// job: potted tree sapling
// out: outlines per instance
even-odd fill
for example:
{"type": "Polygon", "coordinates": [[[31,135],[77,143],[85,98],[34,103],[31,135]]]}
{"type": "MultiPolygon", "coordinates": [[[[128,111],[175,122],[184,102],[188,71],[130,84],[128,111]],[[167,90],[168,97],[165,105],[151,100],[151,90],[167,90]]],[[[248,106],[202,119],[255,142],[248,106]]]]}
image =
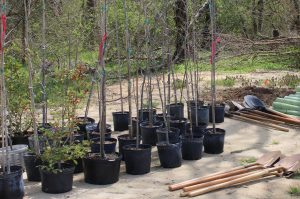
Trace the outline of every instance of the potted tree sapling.
{"type": "MultiPolygon", "coordinates": [[[[80,116],[76,118],[77,122],[76,123],[78,128],[78,132],[79,132],[83,134],[85,139],[90,139],[89,134],[91,132],[97,128],[97,124],[95,124],[95,119],[90,117],[88,117],[89,109],[90,105],[94,90],[95,82],[95,76],[96,75],[92,74],[92,81],[91,86],[88,97],[84,116],[80,116]]],[[[79,71],[80,77],[79,75],[80,79],[81,79],[87,71],[85,67],[83,66],[81,66],[82,70],[79,71]]],[[[80,85],[80,87],[84,86],[85,87],[87,85],[80,85]]],[[[81,82],[83,82],[82,80],[81,82]]]]}
{"type": "Polygon", "coordinates": [[[215,1],[211,0],[210,5],[210,14],[211,24],[212,40],[211,51],[212,49],[211,62],[212,66],[211,73],[211,100],[212,114],[212,118],[213,128],[210,128],[206,131],[204,139],[204,152],[211,154],[219,154],[223,152],[224,146],[225,133],[226,131],[224,129],[216,128],[215,116],[216,94],[216,83],[215,79],[216,65],[216,60],[215,60],[217,45],[220,39],[216,33],[216,25],[215,16],[216,12],[215,7],[215,1]]]}
{"type": "MultiPolygon", "coordinates": [[[[70,76],[72,83],[73,81],[73,87],[74,93],[73,100],[74,102],[78,101],[78,103],[83,99],[88,92],[87,88],[86,90],[85,88],[89,86],[87,83],[86,79],[88,74],[88,68],[83,64],[78,64],[72,71],[71,78],[70,76]],[[78,92],[74,92],[76,89],[77,91],[78,92]]],[[[78,116],[75,118],[76,122],[77,129],[77,133],[83,135],[84,138],[87,138],[88,136],[87,132],[86,127],[91,125],[95,127],[95,119],[88,117],[89,107],[92,96],[93,90],[94,92],[93,85],[89,92],[88,101],[86,106],[85,115],[83,116],[78,116]]]]}
{"type": "MultiPolygon", "coordinates": [[[[167,82],[168,89],[168,93],[167,97],[163,97],[168,100],[167,102],[167,106],[165,106],[167,110],[163,110],[167,115],[165,121],[167,121],[166,128],[161,132],[164,132],[165,136],[165,141],[164,141],[157,143],[157,147],[158,151],[159,159],[162,167],[167,168],[173,168],[180,167],[181,165],[182,160],[181,149],[181,143],[180,139],[179,142],[175,143],[170,143],[169,140],[169,135],[172,131],[170,125],[170,111],[171,89],[171,80],[170,76],[171,72],[171,59],[169,43],[167,41],[167,49],[166,53],[167,55],[168,77],[168,84],[167,82]]],[[[164,18],[163,18],[165,23],[167,23],[166,20],[166,16],[167,16],[166,12],[167,6],[165,2],[164,5],[164,15],[163,13],[164,18]]],[[[165,26],[164,31],[164,35],[168,35],[168,29],[166,25],[165,26]]],[[[165,88],[166,84],[164,81],[164,86],[165,88]]],[[[165,91],[164,94],[166,93],[165,91]]]]}
{"type": "MultiPolygon", "coordinates": [[[[133,127],[132,108],[132,103],[131,84],[131,49],[130,38],[130,34],[128,26],[129,21],[128,23],[127,9],[126,0],[124,0],[124,4],[123,6],[125,18],[125,34],[126,52],[127,70],[128,98],[128,104],[129,116],[128,114],[129,122],[128,128],[130,133],[118,136],[119,146],[119,152],[122,156],[123,154],[123,147],[127,145],[134,144],[138,141],[137,137],[134,137],[133,132],[133,127]]],[[[138,122],[135,124],[139,124],[138,122]]],[[[124,161],[124,157],[123,155],[123,159],[124,161]]]]}
{"type": "Polygon", "coordinates": [[[30,107],[29,92],[26,92],[28,85],[23,81],[29,77],[19,69],[18,65],[10,68],[11,70],[6,82],[7,82],[8,102],[8,123],[9,121],[8,129],[11,135],[12,142],[15,146],[17,144],[22,144],[29,145],[28,138],[34,133],[29,130],[32,124],[32,119],[30,115],[30,107]]]}
{"type": "Polygon", "coordinates": [[[29,40],[30,40],[29,35],[29,20],[30,6],[27,1],[24,1],[25,21],[25,43],[27,51],[26,52],[26,56],[27,58],[29,79],[28,84],[30,99],[30,107],[32,122],[32,127],[34,134],[28,138],[29,144],[32,150],[24,155],[25,166],[28,180],[31,181],[40,181],[40,174],[38,168],[41,162],[40,159],[41,150],[40,146],[44,143],[42,139],[41,141],[38,132],[38,130],[36,118],[35,99],[35,94],[33,88],[33,72],[34,74],[31,54],[29,50],[30,49],[29,40]]]}
{"type": "MultiPolygon", "coordinates": [[[[152,93],[152,72],[150,67],[151,67],[152,60],[150,41],[150,20],[147,15],[147,8],[142,1],[143,6],[145,21],[145,42],[146,46],[147,64],[147,69],[146,67],[148,80],[147,82],[148,100],[147,98],[148,105],[148,109],[147,109],[149,117],[148,116],[148,121],[146,121],[140,124],[141,129],[142,141],[143,144],[149,144],[153,146],[156,146],[157,140],[157,136],[156,131],[157,129],[162,127],[164,125],[160,122],[154,120],[154,116],[156,112],[153,108],[152,93]]],[[[143,104],[141,104],[142,108],[142,112],[139,114],[144,115],[145,113],[143,108],[143,104]]]]}
{"type": "Polygon", "coordinates": [[[76,123],[75,117],[69,118],[67,123],[54,122],[52,125],[54,127],[50,130],[46,129],[44,134],[48,140],[52,140],[51,145],[47,145],[44,151],[41,155],[42,164],[40,165],[40,169],[42,185],[42,191],[48,193],[64,193],[72,190],[73,180],[73,174],[75,169],[75,165],[78,164],[78,160],[84,157],[88,151],[88,147],[87,147],[82,144],[78,144],[75,142],[69,142],[64,138],[69,137],[70,140],[76,127],[76,123]]]}
{"type": "Polygon", "coordinates": [[[114,131],[121,131],[128,130],[129,114],[129,112],[128,111],[124,111],[124,107],[123,96],[122,86],[121,69],[122,65],[120,57],[119,35],[119,32],[118,15],[116,3],[116,0],[114,0],[114,5],[115,29],[116,37],[117,57],[118,71],[119,85],[120,93],[121,107],[121,111],[115,112],[112,113],[113,117],[114,131]]]}
{"type": "MultiPolygon", "coordinates": [[[[106,40],[108,35],[107,30],[106,21],[107,11],[106,9],[102,9],[100,26],[101,28],[102,41],[99,44],[99,55],[97,65],[97,73],[101,75],[101,81],[98,81],[98,99],[99,103],[100,135],[100,153],[89,153],[83,158],[84,172],[84,178],[85,182],[92,184],[102,184],[100,185],[116,183],[119,179],[119,176],[121,159],[121,155],[114,153],[110,154],[106,154],[104,150],[105,137],[106,127],[106,73],[104,56],[105,46],[106,40]]],[[[106,0],[104,5],[99,5],[106,8],[106,0]]]]}
{"type": "Polygon", "coordinates": [[[7,94],[5,83],[4,50],[5,33],[6,29],[5,27],[6,23],[6,1],[2,1],[0,5],[1,5],[1,11],[2,20],[0,23],[0,28],[1,60],[1,81],[0,79],[1,87],[0,95],[1,97],[1,108],[0,106],[1,114],[1,139],[2,147],[0,151],[0,193],[1,199],[12,199],[10,198],[18,199],[22,199],[24,195],[24,186],[22,174],[22,167],[14,164],[10,157],[13,150],[9,137],[8,129],[7,124],[7,103],[6,92],[7,94]]]}
{"type": "MultiPolygon", "coordinates": [[[[40,170],[42,185],[42,191],[48,193],[64,193],[72,190],[73,179],[73,175],[76,165],[81,165],[80,163],[89,150],[89,146],[83,142],[83,135],[77,133],[77,126],[76,109],[80,101],[80,96],[77,89],[73,90],[69,88],[70,82],[75,82],[80,80],[75,78],[78,76],[78,68],[74,68],[74,72],[68,69],[60,69],[58,77],[60,82],[65,82],[60,93],[61,104],[57,112],[53,112],[54,120],[51,129],[45,129],[43,134],[48,142],[41,156],[42,163],[40,166],[40,170]],[[51,140],[51,143],[48,141],[51,140]]],[[[78,173],[83,169],[77,168],[78,173]]]]}
{"type": "MultiPolygon", "coordinates": [[[[185,136],[182,140],[182,158],[185,160],[197,160],[201,158],[202,157],[203,145],[203,135],[201,127],[199,128],[198,118],[198,114],[196,114],[195,119],[195,124],[192,119],[191,121],[190,119],[190,134],[185,135],[185,136]]],[[[194,96],[196,96],[195,105],[195,109],[198,110],[198,77],[197,79],[198,72],[198,65],[196,65],[197,69],[197,70],[194,70],[195,83],[193,91],[194,91],[194,96]]],[[[196,57],[195,59],[196,53],[195,30],[193,27],[192,37],[193,37],[192,41],[193,53],[193,59],[194,65],[196,62],[196,57]]],[[[188,81],[188,77],[186,81],[187,102],[189,107],[191,107],[189,79],[188,81]]],[[[185,68],[186,74],[188,69],[187,64],[187,60],[185,62],[185,68]]],[[[189,114],[191,115],[192,112],[190,110],[189,114]]],[[[188,51],[186,54],[191,52],[188,51]]],[[[186,58],[187,59],[187,55],[186,58]]]]}
{"type": "MultiPolygon", "coordinates": [[[[139,128],[138,124],[136,127],[135,125],[136,131],[136,142],[135,144],[127,145],[123,147],[123,151],[126,168],[126,173],[134,175],[140,175],[145,174],[150,172],[151,164],[151,152],[152,146],[148,144],[140,144],[139,128]]],[[[138,116],[139,101],[139,97],[138,76],[139,76],[138,72],[139,70],[137,68],[136,81],[136,106],[137,114],[138,116]]],[[[137,117],[137,124],[139,121],[139,117],[137,117]]]]}

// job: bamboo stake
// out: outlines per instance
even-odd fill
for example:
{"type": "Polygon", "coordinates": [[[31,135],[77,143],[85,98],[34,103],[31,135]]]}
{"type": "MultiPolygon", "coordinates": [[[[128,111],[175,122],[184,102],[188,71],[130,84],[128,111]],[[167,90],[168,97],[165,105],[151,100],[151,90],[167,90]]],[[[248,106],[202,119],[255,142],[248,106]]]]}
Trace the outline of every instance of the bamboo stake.
{"type": "MultiPolygon", "coordinates": [[[[6,123],[7,117],[7,106],[6,96],[5,75],[5,65],[4,56],[5,38],[4,25],[1,20],[1,29],[0,33],[2,49],[1,50],[1,116],[2,120],[1,124],[2,138],[2,149],[6,149],[1,151],[4,155],[4,152],[6,156],[2,155],[3,159],[3,164],[2,168],[4,173],[10,173],[10,163],[9,154],[8,137],[9,137],[6,123]]],[[[6,16],[6,11],[5,9],[6,5],[6,1],[2,0],[1,11],[1,16],[2,14],[6,16]]]]}
{"type": "MultiPolygon", "coordinates": [[[[196,97],[194,97],[196,112],[197,113],[196,116],[195,120],[196,124],[196,127],[198,127],[198,96],[199,98],[198,93],[198,64],[196,60],[196,56],[195,54],[197,53],[196,46],[196,40],[195,27],[196,26],[192,25],[192,38],[193,54],[193,63],[196,64],[196,71],[194,68],[194,77],[195,83],[194,96],[196,97]]],[[[192,13],[193,15],[195,14],[193,13],[192,13]]]]}
{"type": "Polygon", "coordinates": [[[100,4],[101,8],[100,19],[100,35],[102,35],[102,40],[99,46],[99,52],[98,65],[99,71],[101,74],[101,79],[98,83],[98,92],[99,110],[99,114],[100,124],[99,128],[100,132],[100,158],[105,159],[104,143],[105,143],[106,122],[106,73],[104,56],[105,54],[105,50],[107,31],[107,1],[105,0],[103,5],[100,4]]]}
{"type": "MultiPolygon", "coordinates": [[[[162,50],[162,63],[165,63],[166,61],[165,54],[166,56],[167,53],[166,50],[165,46],[170,42],[166,42],[168,34],[167,17],[167,2],[165,1],[163,1],[163,6],[162,23],[164,24],[163,27],[163,38],[165,38],[161,41],[163,41],[162,50]]],[[[166,114],[167,114],[167,109],[166,105],[167,101],[166,88],[166,83],[165,72],[164,70],[162,75],[163,81],[163,107],[164,107],[162,111],[163,111],[163,114],[165,125],[167,128],[168,131],[170,128],[170,124],[169,119],[166,114]]],[[[168,54],[167,56],[167,62],[169,62],[169,59],[168,54]]]]}
{"type": "MultiPolygon", "coordinates": [[[[216,87],[215,72],[216,68],[215,67],[215,56],[213,53],[211,56],[211,66],[212,64],[211,73],[211,98],[212,114],[213,132],[214,133],[216,133],[215,113],[216,97],[216,87]]],[[[210,0],[210,14],[211,22],[212,42],[215,42],[216,38],[216,33],[215,14],[215,2],[214,0],[210,0]]]]}
{"type": "Polygon", "coordinates": [[[42,74],[42,98],[43,96],[42,111],[43,114],[42,123],[44,127],[47,122],[47,102],[46,85],[45,80],[46,72],[45,67],[46,67],[45,63],[46,65],[46,37],[45,39],[46,31],[46,9],[45,0],[42,0],[42,44],[41,48],[42,54],[42,74]]]}
{"type": "Polygon", "coordinates": [[[26,0],[24,0],[25,18],[25,39],[26,53],[28,61],[29,79],[29,87],[31,106],[31,113],[33,122],[34,138],[34,147],[35,153],[38,157],[40,154],[40,150],[38,136],[36,119],[35,106],[34,96],[33,85],[33,67],[31,58],[31,54],[29,44],[29,19],[28,19],[30,15],[30,3],[28,6],[26,0]]]}
{"type": "Polygon", "coordinates": [[[121,103],[121,112],[124,113],[124,105],[123,98],[122,85],[121,70],[122,66],[120,58],[120,54],[119,37],[119,30],[118,19],[118,15],[116,3],[116,0],[114,0],[114,12],[115,24],[116,40],[117,54],[118,64],[118,68],[119,84],[120,93],[121,103]]]}
{"type": "MultiPolygon", "coordinates": [[[[125,32],[126,48],[127,54],[126,52],[127,66],[128,79],[127,77],[128,85],[128,97],[129,115],[129,123],[128,128],[129,126],[129,131],[130,139],[134,138],[133,137],[132,124],[132,107],[131,90],[131,63],[130,58],[131,54],[130,37],[128,26],[128,22],[127,9],[126,0],[124,0],[123,4],[124,6],[125,24],[125,32]]],[[[138,115],[137,117],[139,117],[138,115]]]]}
{"type": "Polygon", "coordinates": [[[149,19],[147,13],[147,8],[143,1],[141,1],[142,3],[144,13],[145,23],[145,38],[146,44],[147,62],[147,67],[148,83],[147,88],[148,86],[148,102],[149,120],[149,126],[152,127],[153,125],[153,113],[152,94],[152,77],[150,69],[150,44],[149,46],[150,40],[150,24],[149,19]]]}
{"type": "Polygon", "coordinates": [[[136,76],[136,108],[137,116],[136,123],[137,121],[136,130],[136,147],[138,150],[140,141],[139,138],[139,119],[138,115],[139,109],[139,88],[138,84],[139,84],[138,78],[139,78],[138,68],[137,67],[136,76]]]}
{"type": "MultiPolygon", "coordinates": [[[[190,83],[193,84],[192,78],[191,77],[191,81],[189,84],[188,71],[188,60],[187,62],[188,57],[189,49],[187,49],[188,44],[187,42],[187,38],[185,38],[184,43],[186,49],[185,52],[185,65],[186,81],[186,88],[187,96],[188,106],[191,109],[189,113],[190,119],[190,131],[192,139],[193,137],[193,125],[192,114],[192,110],[190,98],[190,92],[189,87],[190,89],[190,83]]],[[[187,32],[188,35],[188,29],[187,24],[185,27],[185,31],[187,32]]],[[[196,108],[196,115],[198,114],[197,111],[198,111],[196,108]]],[[[185,23],[188,24],[188,21],[185,23]]],[[[192,87],[192,91],[193,93],[193,89],[192,87]]],[[[187,5],[186,7],[188,7],[187,5]]],[[[187,10],[186,11],[187,13],[187,10]]]]}

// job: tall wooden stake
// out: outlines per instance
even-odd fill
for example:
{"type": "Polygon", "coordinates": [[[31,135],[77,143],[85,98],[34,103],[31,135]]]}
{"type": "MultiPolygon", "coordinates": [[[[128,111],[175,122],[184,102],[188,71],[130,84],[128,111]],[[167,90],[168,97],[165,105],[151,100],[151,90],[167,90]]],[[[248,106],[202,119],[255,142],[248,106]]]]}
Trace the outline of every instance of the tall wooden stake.
{"type": "Polygon", "coordinates": [[[34,137],[34,147],[35,153],[36,155],[40,155],[40,151],[38,135],[37,128],[36,118],[35,107],[34,95],[33,86],[33,67],[32,62],[30,49],[29,44],[29,19],[28,19],[30,15],[30,5],[27,5],[27,0],[24,0],[25,18],[25,39],[26,53],[28,62],[29,78],[29,87],[31,106],[31,111],[33,123],[34,137]]]}
{"type": "Polygon", "coordinates": [[[42,74],[41,72],[42,78],[42,96],[43,100],[42,107],[42,123],[44,127],[45,125],[46,122],[47,124],[47,104],[46,85],[45,81],[46,71],[46,41],[45,37],[46,33],[46,12],[45,14],[46,9],[45,0],[42,0],[42,43],[41,47],[42,57],[42,74]]]}
{"type": "Polygon", "coordinates": [[[128,86],[128,98],[129,116],[129,126],[128,124],[129,130],[129,134],[131,139],[133,138],[132,123],[132,105],[131,86],[131,61],[130,59],[131,55],[130,36],[128,26],[128,20],[127,9],[126,0],[124,0],[124,6],[125,24],[125,31],[126,49],[127,68],[128,78],[127,76],[128,86]]]}
{"type": "MultiPolygon", "coordinates": [[[[2,156],[3,158],[1,162],[4,174],[5,173],[10,173],[10,165],[11,167],[9,156],[9,147],[8,140],[9,138],[7,126],[6,121],[7,123],[7,102],[6,97],[5,74],[5,67],[4,56],[5,38],[5,34],[3,21],[1,19],[1,29],[0,33],[1,41],[1,117],[2,121],[1,119],[2,149],[6,148],[4,149],[6,150],[2,150],[2,156]]],[[[6,16],[6,1],[2,0],[1,7],[1,16],[6,16]]]]}
{"type": "MultiPolygon", "coordinates": [[[[211,66],[212,64],[211,73],[211,98],[212,114],[213,132],[214,133],[216,133],[215,114],[216,95],[216,88],[215,71],[216,71],[215,64],[215,54],[212,52],[211,59],[211,66]]],[[[210,0],[210,13],[211,23],[212,41],[212,48],[214,48],[215,45],[215,47],[217,46],[213,43],[216,42],[216,30],[215,11],[215,0],[210,0]]]]}
{"type": "Polygon", "coordinates": [[[120,91],[121,107],[121,112],[124,113],[124,107],[123,96],[122,85],[121,70],[122,66],[120,57],[120,53],[119,38],[119,33],[118,16],[118,12],[116,4],[116,0],[114,0],[114,12],[115,24],[116,40],[117,53],[118,65],[119,87],[120,91]]]}

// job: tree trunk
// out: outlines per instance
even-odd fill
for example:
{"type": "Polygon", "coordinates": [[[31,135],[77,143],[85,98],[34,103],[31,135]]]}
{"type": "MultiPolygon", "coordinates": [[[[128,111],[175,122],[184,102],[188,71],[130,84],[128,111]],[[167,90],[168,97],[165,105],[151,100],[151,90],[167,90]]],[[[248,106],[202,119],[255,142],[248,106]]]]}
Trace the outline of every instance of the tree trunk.
{"type": "Polygon", "coordinates": [[[83,21],[84,19],[83,25],[84,23],[86,27],[85,28],[86,35],[84,44],[84,48],[86,49],[93,50],[94,45],[95,43],[95,39],[93,38],[97,38],[95,36],[94,28],[96,24],[95,12],[96,8],[96,0],[87,0],[85,5],[83,5],[85,10],[83,16],[83,21]]]}
{"type": "Polygon", "coordinates": [[[300,34],[300,4],[299,0],[292,0],[292,1],[294,5],[294,7],[296,11],[296,16],[294,20],[294,25],[296,30],[299,36],[300,34]]]}
{"type": "Polygon", "coordinates": [[[203,29],[201,35],[202,33],[202,37],[201,48],[208,49],[209,51],[210,47],[210,32],[209,28],[210,24],[210,14],[211,13],[207,12],[205,14],[204,24],[203,29]]]}
{"type": "Polygon", "coordinates": [[[53,11],[55,16],[60,16],[62,13],[62,0],[49,0],[49,5],[50,7],[53,11]]]}
{"type": "Polygon", "coordinates": [[[253,37],[256,37],[258,30],[256,29],[258,29],[257,25],[256,12],[256,0],[253,0],[252,3],[252,21],[253,33],[253,37]]]}
{"type": "Polygon", "coordinates": [[[185,41],[186,35],[187,15],[187,11],[186,13],[187,8],[186,6],[187,0],[176,0],[175,5],[175,15],[174,20],[175,22],[177,35],[176,36],[176,49],[172,58],[176,60],[175,62],[178,63],[183,61],[184,59],[186,47],[185,41]]]}
{"type": "Polygon", "coordinates": [[[258,9],[258,31],[261,32],[262,32],[263,24],[264,7],[264,2],[265,4],[264,0],[259,0],[257,5],[258,9]]]}

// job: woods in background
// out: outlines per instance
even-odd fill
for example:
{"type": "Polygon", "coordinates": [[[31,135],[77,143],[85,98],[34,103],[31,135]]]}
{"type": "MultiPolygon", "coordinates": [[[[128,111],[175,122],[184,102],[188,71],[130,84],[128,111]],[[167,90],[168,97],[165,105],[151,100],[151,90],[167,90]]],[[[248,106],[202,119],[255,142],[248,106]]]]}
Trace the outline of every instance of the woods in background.
{"type": "MultiPolygon", "coordinates": [[[[119,20],[119,33],[121,53],[121,57],[125,58],[124,22],[123,5],[123,0],[117,0],[117,9],[115,10],[112,2],[105,8],[99,6],[99,2],[95,0],[48,0],[46,4],[46,35],[47,61],[60,68],[67,63],[68,45],[71,45],[71,55],[74,60],[83,59],[92,59],[88,53],[97,49],[99,35],[97,35],[99,9],[108,9],[108,29],[110,33],[108,43],[109,50],[107,56],[109,60],[116,60],[117,52],[114,42],[116,35],[114,21],[119,20]],[[115,17],[114,12],[118,12],[117,19],[115,17]]],[[[128,0],[129,28],[131,32],[132,52],[146,51],[146,42],[143,38],[145,21],[150,24],[150,30],[151,36],[150,43],[157,60],[161,55],[160,50],[163,43],[163,25],[167,23],[169,28],[168,38],[173,58],[178,64],[183,60],[187,45],[192,36],[186,33],[194,26],[196,34],[196,41],[198,52],[210,49],[209,42],[209,6],[206,0],[167,0],[167,18],[162,21],[162,0],[143,0],[148,10],[148,19],[145,18],[140,1],[128,0]]],[[[218,12],[217,21],[218,33],[255,41],[278,38],[300,37],[300,0],[218,0],[217,5],[218,12]]],[[[6,42],[9,59],[25,64],[25,39],[24,6],[17,0],[10,0],[7,5],[8,31],[6,42]]],[[[36,66],[40,60],[42,38],[41,33],[41,15],[42,9],[40,0],[27,0],[33,10],[30,16],[30,33],[31,51],[35,53],[33,59],[36,66]]],[[[132,58],[145,59],[133,52],[132,58]]]]}

